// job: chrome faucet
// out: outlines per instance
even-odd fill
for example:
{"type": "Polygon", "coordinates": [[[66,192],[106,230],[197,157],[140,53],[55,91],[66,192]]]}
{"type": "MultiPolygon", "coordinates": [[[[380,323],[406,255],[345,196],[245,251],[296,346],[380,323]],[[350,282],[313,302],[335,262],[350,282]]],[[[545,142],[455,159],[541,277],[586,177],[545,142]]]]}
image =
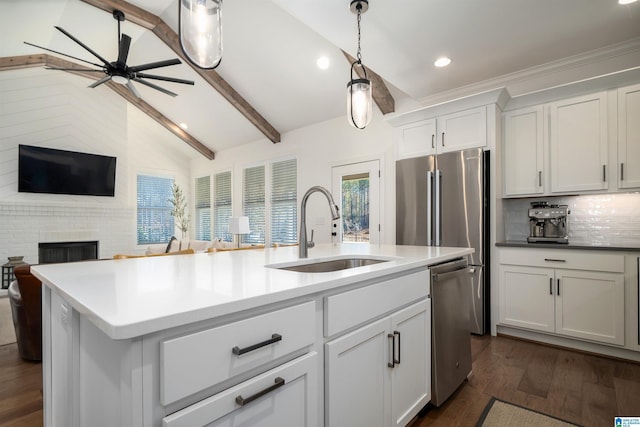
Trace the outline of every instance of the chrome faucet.
{"type": "Polygon", "coordinates": [[[299,238],[299,258],[307,258],[308,254],[308,248],[312,248],[316,245],[313,241],[313,228],[311,234],[311,240],[307,242],[306,225],[306,204],[310,195],[315,192],[320,192],[325,195],[329,203],[330,211],[331,209],[332,220],[336,220],[340,218],[338,207],[335,203],[331,194],[328,190],[320,186],[314,186],[309,189],[302,198],[301,207],[301,220],[299,238]]]}

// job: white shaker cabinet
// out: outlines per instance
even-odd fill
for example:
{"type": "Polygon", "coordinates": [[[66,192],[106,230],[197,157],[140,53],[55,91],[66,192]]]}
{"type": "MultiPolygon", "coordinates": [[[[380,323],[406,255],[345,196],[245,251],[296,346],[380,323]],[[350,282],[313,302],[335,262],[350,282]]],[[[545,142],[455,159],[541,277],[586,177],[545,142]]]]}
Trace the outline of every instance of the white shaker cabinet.
{"type": "Polygon", "coordinates": [[[431,395],[430,332],[430,299],[426,299],[379,320],[373,322],[341,337],[330,341],[325,345],[327,426],[365,426],[370,427],[405,426],[429,400],[431,395]]]}
{"type": "Polygon", "coordinates": [[[618,91],[618,169],[617,173],[618,179],[618,188],[624,189],[640,187],[640,84],[620,89],[618,91]]]}
{"type": "Polygon", "coordinates": [[[594,94],[563,100],[549,104],[550,154],[551,193],[566,193],[596,190],[605,190],[609,188],[607,179],[608,155],[608,135],[607,92],[599,92],[594,94]]]}
{"type": "Polygon", "coordinates": [[[500,304],[500,323],[507,325],[609,344],[624,345],[624,294],[624,256],[567,251],[562,252],[540,249],[502,249],[500,253],[499,280],[500,304]]]}
{"type": "Polygon", "coordinates": [[[504,140],[503,159],[505,179],[504,184],[504,196],[536,195],[544,193],[544,181],[547,177],[544,164],[543,106],[535,106],[505,112],[503,116],[504,120],[504,140]]]}
{"type": "Polygon", "coordinates": [[[482,106],[402,125],[394,129],[396,144],[396,159],[403,159],[479,147],[485,147],[487,143],[487,106],[482,106]]]}

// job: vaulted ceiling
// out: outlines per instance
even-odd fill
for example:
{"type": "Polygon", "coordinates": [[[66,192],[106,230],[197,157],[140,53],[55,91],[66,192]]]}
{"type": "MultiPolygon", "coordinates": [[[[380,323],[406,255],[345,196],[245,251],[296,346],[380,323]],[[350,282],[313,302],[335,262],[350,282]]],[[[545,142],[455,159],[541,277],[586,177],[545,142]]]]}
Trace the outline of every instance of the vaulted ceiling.
{"type": "MultiPolygon", "coordinates": [[[[472,93],[480,88],[516,80],[526,69],[566,68],[584,58],[611,61],[612,56],[619,56],[619,67],[640,67],[640,2],[622,6],[615,0],[408,0],[404,1],[370,0],[369,10],[362,18],[362,61],[377,74],[388,90],[379,100],[385,113],[394,108],[396,113],[472,93]],[[432,63],[440,55],[452,57],[451,66],[438,70],[432,63]]],[[[159,74],[196,81],[194,86],[160,82],[156,83],[178,94],[175,98],[138,84],[142,100],[129,99],[192,146],[194,157],[263,139],[266,145],[277,141],[282,133],[346,114],[345,92],[349,74],[348,56],[356,56],[356,17],[348,11],[349,0],[302,1],[298,0],[225,0],[223,10],[224,53],[222,64],[213,72],[204,73],[184,64],[163,68],[159,74]],[[325,71],[316,67],[316,59],[325,55],[331,64],[325,71]],[[189,126],[186,132],[175,125],[184,122],[189,126]]],[[[139,64],[179,57],[175,49],[178,15],[178,0],[0,0],[0,58],[49,55],[48,60],[57,55],[26,45],[26,41],[84,59],[95,60],[84,50],[53,27],[60,26],[107,59],[117,58],[117,24],[110,12],[114,5],[128,13],[121,30],[133,38],[128,63],[139,64]]],[[[513,96],[529,88],[516,84],[510,90],[513,96]]],[[[586,77],[576,73],[576,81],[586,77]]]]}

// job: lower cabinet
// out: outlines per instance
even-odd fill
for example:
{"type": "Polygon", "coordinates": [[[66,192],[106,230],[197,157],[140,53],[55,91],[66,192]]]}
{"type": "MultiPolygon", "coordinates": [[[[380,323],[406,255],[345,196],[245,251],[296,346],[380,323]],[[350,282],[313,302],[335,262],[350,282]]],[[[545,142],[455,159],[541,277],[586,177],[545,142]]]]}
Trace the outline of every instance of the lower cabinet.
{"type": "Polygon", "coordinates": [[[431,316],[430,299],[427,299],[400,310],[389,316],[371,323],[325,344],[325,369],[326,418],[328,426],[404,426],[430,401],[431,387],[430,320],[431,316]]]}
{"type": "MultiPolygon", "coordinates": [[[[625,321],[624,300],[624,274],[620,272],[594,271],[565,268],[551,268],[500,264],[500,320],[502,324],[609,344],[624,345],[624,325],[625,321]]],[[[562,262],[571,266],[571,256],[566,259],[546,258],[547,262],[562,262]]],[[[535,257],[532,262],[536,264],[535,257]]]]}
{"type": "Polygon", "coordinates": [[[317,374],[318,368],[317,353],[313,352],[262,374],[168,416],[162,420],[163,427],[187,427],[208,425],[212,427],[260,425],[262,427],[273,427],[292,426],[309,427],[318,425],[318,383],[317,374]]]}

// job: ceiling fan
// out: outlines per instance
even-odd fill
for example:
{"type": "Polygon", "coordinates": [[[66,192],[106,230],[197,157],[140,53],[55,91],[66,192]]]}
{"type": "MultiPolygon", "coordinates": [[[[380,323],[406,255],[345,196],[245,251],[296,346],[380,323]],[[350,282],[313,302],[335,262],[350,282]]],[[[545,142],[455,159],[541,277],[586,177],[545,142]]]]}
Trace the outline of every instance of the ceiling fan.
{"type": "Polygon", "coordinates": [[[100,68],[96,70],[92,69],[64,68],[47,67],[46,69],[54,70],[75,71],[104,72],[106,76],[98,80],[88,87],[93,88],[110,81],[126,86],[131,93],[138,98],[142,98],[132,82],[136,82],[152,88],[171,96],[175,97],[177,94],[143,79],[151,79],[191,85],[195,85],[193,81],[143,73],[142,71],[179,64],[182,62],[177,58],[134,66],[130,66],[126,64],[129,52],[131,37],[125,34],[121,34],[120,27],[120,22],[124,21],[125,15],[121,10],[113,10],[113,16],[118,22],[118,59],[111,63],[59,26],[54,27],[100,60],[102,64],[95,63],[27,42],[23,43],[84,62],[100,68]]]}

